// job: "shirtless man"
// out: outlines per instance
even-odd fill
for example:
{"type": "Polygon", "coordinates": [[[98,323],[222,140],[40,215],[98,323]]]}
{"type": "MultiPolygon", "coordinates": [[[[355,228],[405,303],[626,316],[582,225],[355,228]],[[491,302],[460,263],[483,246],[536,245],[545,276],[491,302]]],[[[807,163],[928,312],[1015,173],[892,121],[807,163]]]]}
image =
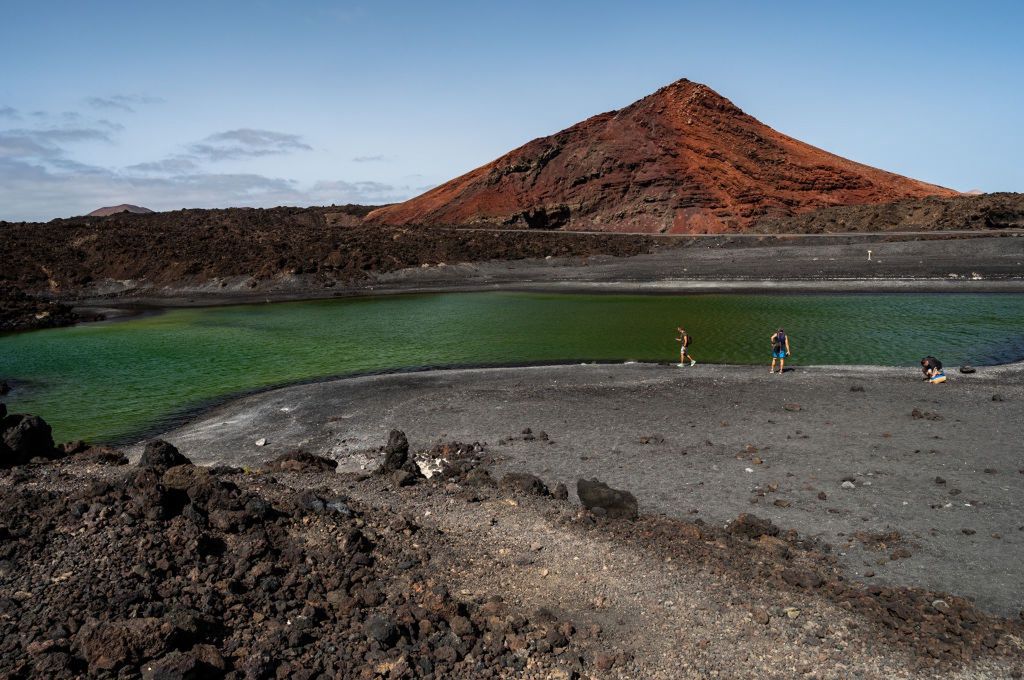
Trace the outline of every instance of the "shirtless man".
{"type": "Polygon", "coordinates": [[[680,359],[678,366],[683,367],[688,361],[690,366],[695,365],[696,361],[689,353],[689,346],[692,342],[692,338],[686,332],[683,327],[677,327],[677,331],[679,334],[676,339],[677,341],[681,342],[680,359]]]}

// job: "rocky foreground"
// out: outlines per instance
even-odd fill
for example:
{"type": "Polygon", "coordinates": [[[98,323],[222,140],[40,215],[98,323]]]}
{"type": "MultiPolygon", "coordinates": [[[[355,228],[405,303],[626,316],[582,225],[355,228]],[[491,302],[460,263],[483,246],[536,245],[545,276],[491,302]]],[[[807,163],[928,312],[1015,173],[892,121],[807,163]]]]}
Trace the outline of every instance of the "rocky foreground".
{"type": "Polygon", "coordinates": [[[1021,677],[1023,624],[983,613],[963,598],[917,589],[859,585],[848,580],[826,546],[747,513],[723,528],[638,514],[635,498],[597,482],[579,481],[576,491],[583,505],[569,504],[564,486],[550,490],[540,478],[516,472],[494,480],[487,446],[453,442],[415,453],[402,433],[393,430],[372,474],[337,474],[333,460],[293,450],[256,469],[196,466],[165,441],[151,441],[134,466],[119,451],[77,443],[54,447],[44,421],[30,416],[2,415],[0,491],[0,672],[6,677],[424,677],[634,678],[639,677],[1021,677]]]}

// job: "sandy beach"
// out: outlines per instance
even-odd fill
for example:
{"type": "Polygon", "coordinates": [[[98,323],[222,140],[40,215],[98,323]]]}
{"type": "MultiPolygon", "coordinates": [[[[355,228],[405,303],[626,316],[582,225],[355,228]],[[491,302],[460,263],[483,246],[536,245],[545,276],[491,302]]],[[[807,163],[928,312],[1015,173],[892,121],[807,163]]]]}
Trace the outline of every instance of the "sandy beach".
{"type": "Polygon", "coordinates": [[[577,479],[594,477],[635,494],[642,512],[704,521],[720,526],[746,511],[830,544],[851,576],[866,582],[925,587],[971,597],[984,610],[1012,617],[1024,606],[1020,561],[1024,554],[1024,529],[1019,522],[1024,486],[1020,457],[1020,405],[1024,400],[1024,366],[985,367],[968,376],[953,372],[946,386],[926,385],[915,370],[874,367],[795,367],[782,376],[768,374],[764,367],[651,365],[637,364],[440,371],[356,378],[283,388],[233,401],[164,436],[199,462],[256,467],[284,451],[297,448],[338,459],[341,470],[357,472],[377,466],[380,445],[392,427],[406,431],[414,448],[425,450],[439,441],[485,441],[500,470],[529,472],[573,490],[577,479]]]}

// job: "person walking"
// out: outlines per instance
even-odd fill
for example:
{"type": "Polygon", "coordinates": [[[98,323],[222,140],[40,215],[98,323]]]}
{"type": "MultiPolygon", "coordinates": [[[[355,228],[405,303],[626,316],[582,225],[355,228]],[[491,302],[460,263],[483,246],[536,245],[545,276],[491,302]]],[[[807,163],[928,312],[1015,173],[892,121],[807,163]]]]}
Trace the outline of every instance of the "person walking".
{"type": "Polygon", "coordinates": [[[694,366],[696,361],[689,352],[689,348],[692,343],[692,337],[688,335],[683,327],[677,327],[677,331],[679,334],[676,339],[681,343],[680,358],[680,362],[677,366],[683,367],[688,361],[690,366],[694,366]]]}
{"type": "Polygon", "coordinates": [[[776,361],[779,361],[779,374],[781,375],[784,371],[785,358],[790,355],[790,348],[788,338],[783,328],[780,327],[770,338],[772,349],[772,360],[770,373],[774,373],[776,361]]]}

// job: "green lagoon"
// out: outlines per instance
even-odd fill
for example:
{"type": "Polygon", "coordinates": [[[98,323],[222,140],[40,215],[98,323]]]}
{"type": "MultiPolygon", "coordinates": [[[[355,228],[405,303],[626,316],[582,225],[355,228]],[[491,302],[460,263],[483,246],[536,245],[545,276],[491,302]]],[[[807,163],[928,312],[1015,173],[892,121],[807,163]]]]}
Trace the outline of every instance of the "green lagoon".
{"type": "Polygon", "coordinates": [[[170,423],[190,412],[228,396],[279,385],[334,376],[435,367],[523,364],[568,361],[672,361],[679,356],[674,327],[683,323],[694,338],[693,353],[701,363],[768,364],[770,334],[781,324],[790,335],[794,367],[816,364],[860,364],[915,366],[921,356],[934,353],[950,367],[966,361],[980,366],[1024,359],[1024,294],[725,295],[583,295],[504,292],[411,295],[175,310],[119,321],[0,336],[0,377],[15,380],[15,391],[5,399],[10,411],[38,413],[53,425],[57,441],[81,437],[93,441],[122,441],[170,423]]]}

